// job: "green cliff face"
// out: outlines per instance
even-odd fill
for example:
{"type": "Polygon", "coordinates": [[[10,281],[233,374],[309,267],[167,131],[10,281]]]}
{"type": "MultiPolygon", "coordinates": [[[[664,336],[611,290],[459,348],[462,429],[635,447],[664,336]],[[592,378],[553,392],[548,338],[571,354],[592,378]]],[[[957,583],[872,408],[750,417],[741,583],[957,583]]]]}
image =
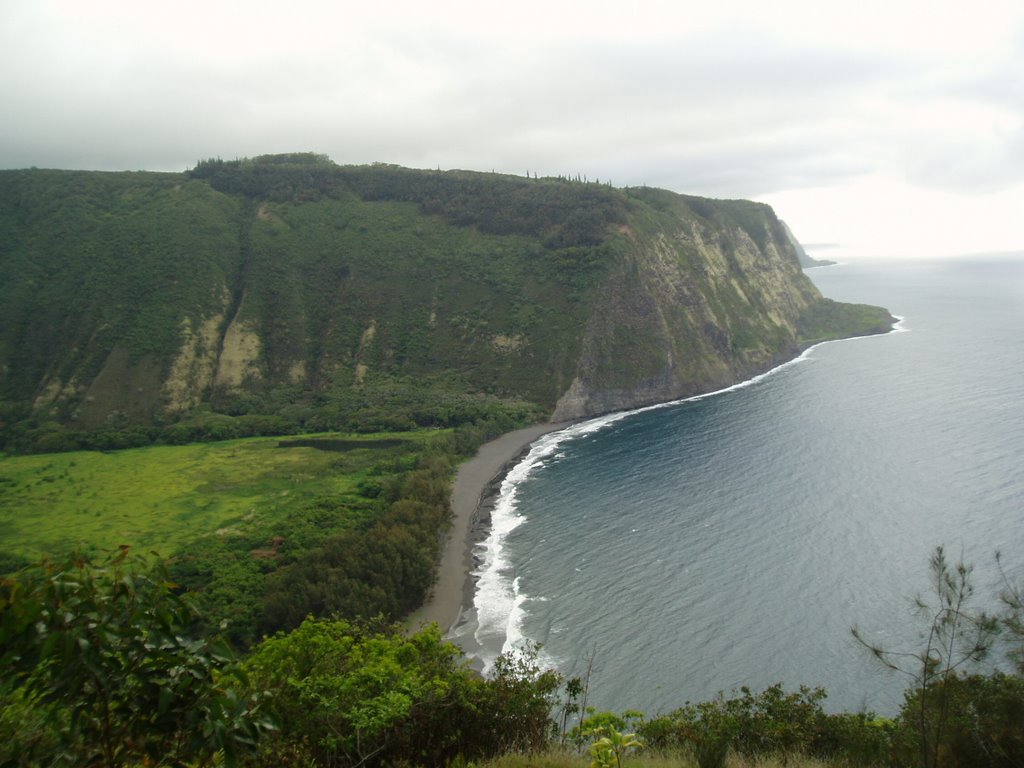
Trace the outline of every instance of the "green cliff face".
{"type": "Polygon", "coordinates": [[[886,325],[886,312],[836,322],[838,305],[823,300],[801,271],[789,237],[769,207],[741,201],[713,201],[649,189],[618,189],[562,179],[528,179],[491,174],[416,171],[390,166],[344,167],[316,155],[288,155],[233,162],[209,161],[187,174],[16,171],[0,173],[0,393],[6,422],[35,417],[87,429],[109,424],[167,422],[200,408],[277,413],[300,404],[312,408],[356,391],[369,398],[413,391],[436,410],[451,396],[475,393],[531,403],[555,419],[570,419],[719,388],[795,354],[807,338],[847,335],[886,325]]]}
{"type": "Polygon", "coordinates": [[[769,207],[744,201],[712,201],[680,196],[658,190],[631,190],[638,202],[623,233],[628,244],[593,306],[573,384],[557,404],[555,419],[568,419],[654,403],[725,387],[796,354],[802,346],[798,326],[802,313],[822,300],[819,292],[802,273],[778,220],[769,207]]]}

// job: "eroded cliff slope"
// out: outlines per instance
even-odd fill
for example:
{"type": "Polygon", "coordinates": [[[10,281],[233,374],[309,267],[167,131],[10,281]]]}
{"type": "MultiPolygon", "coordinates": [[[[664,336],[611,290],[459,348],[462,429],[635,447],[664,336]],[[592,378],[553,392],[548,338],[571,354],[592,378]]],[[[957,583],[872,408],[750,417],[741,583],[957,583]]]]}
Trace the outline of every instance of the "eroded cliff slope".
{"type": "Polygon", "coordinates": [[[632,190],[633,195],[646,204],[636,210],[625,233],[628,245],[603,286],[586,329],[582,352],[571,388],[560,398],[553,418],[568,419],[659,402],[720,388],[796,354],[802,343],[800,320],[804,312],[823,298],[802,272],[782,227],[769,207],[743,201],[711,201],[675,195],[658,190],[632,190]]]}

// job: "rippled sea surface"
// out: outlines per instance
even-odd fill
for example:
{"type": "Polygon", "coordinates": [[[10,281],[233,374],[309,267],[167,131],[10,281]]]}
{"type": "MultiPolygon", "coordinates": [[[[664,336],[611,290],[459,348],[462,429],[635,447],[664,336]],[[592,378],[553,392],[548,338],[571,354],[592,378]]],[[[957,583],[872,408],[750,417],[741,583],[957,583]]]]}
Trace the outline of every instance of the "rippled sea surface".
{"type": "Polygon", "coordinates": [[[898,333],[821,345],[770,375],[714,396],[591,422],[545,438],[507,480],[491,538],[482,548],[475,618],[461,630],[463,644],[487,662],[503,649],[528,641],[542,642],[544,657],[567,675],[580,674],[594,657],[590,702],[600,708],[664,711],[745,685],[757,690],[773,684],[823,686],[829,691],[828,709],[896,711],[905,681],[878,668],[850,636],[851,625],[892,648],[917,649],[921,624],[911,602],[916,594],[928,595],[928,558],[937,545],[974,564],[979,600],[993,605],[999,584],[992,553],[1000,548],[1014,578],[1024,578],[1024,255],[1016,258],[852,264],[809,270],[809,275],[828,298],[883,305],[904,319],[898,333]]]}

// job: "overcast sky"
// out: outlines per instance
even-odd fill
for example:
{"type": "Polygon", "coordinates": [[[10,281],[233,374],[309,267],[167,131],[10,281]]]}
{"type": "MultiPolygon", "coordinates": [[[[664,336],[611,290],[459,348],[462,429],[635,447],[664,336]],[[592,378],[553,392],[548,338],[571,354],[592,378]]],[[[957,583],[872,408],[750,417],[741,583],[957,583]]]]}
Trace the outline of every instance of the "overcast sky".
{"type": "Polygon", "coordinates": [[[184,170],[200,159],[296,151],[326,152],[337,163],[391,162],[412,167],[584,175],[621,186],[645,184],[703,196],[759,199],[771,204],[804,244],[840,243],[842,257],[934,255],[1024,250],[1024,3],[1019,0],[879,0],[600,2],[450,0],[331,2],[52,0],[0,0],[0,166],[119,170],[184,170]]]}

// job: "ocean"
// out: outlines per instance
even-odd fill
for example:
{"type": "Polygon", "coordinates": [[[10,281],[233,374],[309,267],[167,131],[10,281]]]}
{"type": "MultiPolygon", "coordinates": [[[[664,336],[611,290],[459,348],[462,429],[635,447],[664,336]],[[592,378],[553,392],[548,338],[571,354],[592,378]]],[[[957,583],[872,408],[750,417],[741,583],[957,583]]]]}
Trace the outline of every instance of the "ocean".
{"type": "Polygon", "coordinates": [[[929,597],[929,556],[942,544],[951,559],[973,563],[977,605],[995,607],[1001,582],[993,554],[999,549],[1011,579],[1024,579],[1024,263],[1024,255],[936,261],[857,262],[807,271],[827,298],[885,306],[903,320],[891,334],[822,344],[769,374],[713,395],[589,421],[543,437],[505,480],[488,540],[479,546],[475,606],[455,638],[487,667],[500,652],[540,642],[542,660],[568,676],[584,674],[592,660],[589,702],[600,709],[638,709],[651,715],[746,686],[757,692],[779,681],[790,691],[803,684],[828,690],[827,710],[898,712],[907,679],[881,668],[850,634],[854,624],[870,639],[896,650],[918,651],[925,625],[913,599],[929,597]]]}

